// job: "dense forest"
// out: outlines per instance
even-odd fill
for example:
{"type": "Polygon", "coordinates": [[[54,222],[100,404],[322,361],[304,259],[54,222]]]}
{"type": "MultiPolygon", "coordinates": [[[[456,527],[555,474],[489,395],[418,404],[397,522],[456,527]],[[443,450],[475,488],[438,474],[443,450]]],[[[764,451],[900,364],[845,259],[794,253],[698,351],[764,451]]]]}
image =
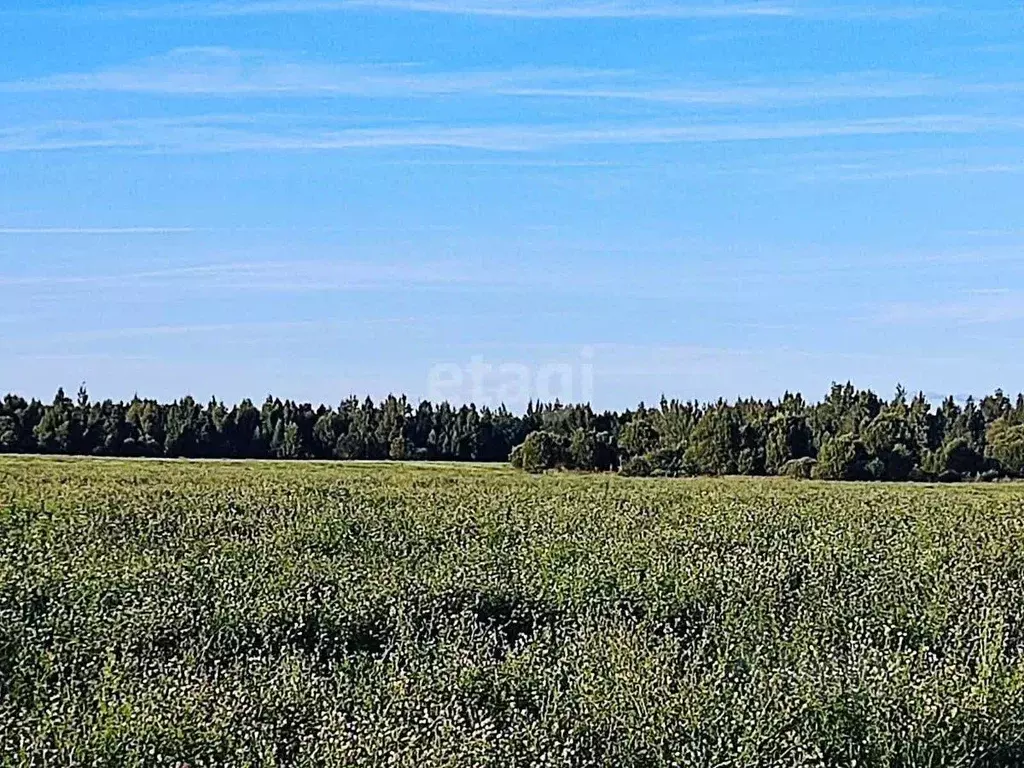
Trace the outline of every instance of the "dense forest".
{"type": "Polygon", "coordinates": [[[7,394],[0,406],[0,452],[129,457],[272,459],[370,459],[504,462],[532,472],[556,468],[584,471],[617,471],[629,475],[777,475],[854,480],[958,480],[1024,476],[1024,394],[1012,400],[1001,392],[960,403],[951,397],[935,408],[920,394],[910,399],[901,387],[890,400],[852,386],[836,384],[822,401],[810,404],[798,393],[771,400],[701,403],[662,399],[657,407],[640,406],[623,412],[594,412],[589,405],[530,404],[521,416],[500,408],[410,402],[404,397],[390,396],[379,403],[352,397],[331,408],[269,398],[259,406],[248,400],[230,407],[215,399],[204,405],[189,397],[167,404],[136,397],[129,402],[93,401],[83,386],[74,400],[60,390],[51,404],[7,394]]]}

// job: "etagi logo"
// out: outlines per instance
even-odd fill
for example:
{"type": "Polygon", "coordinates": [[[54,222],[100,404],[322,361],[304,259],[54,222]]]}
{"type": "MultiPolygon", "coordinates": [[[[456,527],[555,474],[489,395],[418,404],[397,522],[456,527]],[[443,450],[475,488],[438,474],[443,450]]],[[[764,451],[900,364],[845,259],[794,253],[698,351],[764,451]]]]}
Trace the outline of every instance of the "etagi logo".
{"type": "Polygon", "coordinates": [[[479,406],[518,405],[530,401],[580,404],[594,402],[594,353],[591,347],[583,347],[576,359],[533,365],[516,362],[489,362],[478,356],[473,357],[468,364],[443,363],[432,366],[428,375],[428,387],[429,399],[435,402],[474,403],[479,406]]]}

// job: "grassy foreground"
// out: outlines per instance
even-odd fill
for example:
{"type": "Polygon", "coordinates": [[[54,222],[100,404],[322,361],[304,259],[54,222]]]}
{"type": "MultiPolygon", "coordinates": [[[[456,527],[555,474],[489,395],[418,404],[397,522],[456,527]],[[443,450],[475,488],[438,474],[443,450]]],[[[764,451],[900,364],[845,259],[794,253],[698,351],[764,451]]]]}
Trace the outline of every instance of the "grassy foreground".
{"type": "Polygon", "coordinates": [[[772,480],[630,480],[616,477],[524,476],[496,468],[65,461],[0,459],[0,764],[14,765],[641,766],[1007,766],[1024,764],[1024,488],[821,485],[772,480]]]}

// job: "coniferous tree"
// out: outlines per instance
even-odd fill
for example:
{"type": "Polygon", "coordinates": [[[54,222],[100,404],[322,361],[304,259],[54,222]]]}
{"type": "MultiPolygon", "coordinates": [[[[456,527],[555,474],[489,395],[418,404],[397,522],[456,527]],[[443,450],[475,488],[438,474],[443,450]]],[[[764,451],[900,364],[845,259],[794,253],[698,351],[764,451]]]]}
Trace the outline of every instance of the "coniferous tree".
{"type": "Polygon", "coordinates": [[[1024,394],[1012,399],[1001,391],[960,404],[948,397],[935,409],[921,393],[912,398],[900,387],[889,401],[849,383],[834,385],[819,404],[807,403],[800,394],[787,393],[777,401],[748,399],[707,404],[662,398],[657,408],[597,413],[588,405],[530,402],[521,416],[506,409],[424,402],[414,407],[407,398],[391,395],[379,402],[351,397],[333,408],[268,397],[258,409],[249,399],[230,407],[212,397],[204,406],[188,396],[167,404],[136,396],[126,403],[92,400],[83,385],[73,401],[60,389],[50,405],[9,394],[0,403],[0,452],[90,455],[302,459],[307,458],[504,461],[514,452],[517,462],[535,470],[563,466],[589,471],[620,467],[624,475],[777,474],[835,479],[922,480],[1024,475],[1024,394]]]}

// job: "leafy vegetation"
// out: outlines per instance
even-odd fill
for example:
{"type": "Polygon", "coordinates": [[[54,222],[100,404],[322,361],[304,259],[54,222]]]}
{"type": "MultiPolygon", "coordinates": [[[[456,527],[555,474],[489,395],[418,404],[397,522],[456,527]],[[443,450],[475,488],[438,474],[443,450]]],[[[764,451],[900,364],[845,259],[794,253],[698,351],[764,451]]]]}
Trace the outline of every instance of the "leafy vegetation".
{"type": "Polygon", "coordinates": [[[658,407],[596,414],[589,405],[530,404],[522,416],[504,409],[422,402],[415,407],[405,398],[389,397],[379,403],[351,398],[332,408],[269,398],[258,408],[248,400],[230,408],[213,398],[205,407],[190,397],[168,404],[136,398],[129,403],[93,402],[83,388],[74,400],[59,391],[50,406],[9,394],[0,405],[0,452],[133,457],[432,460],[512,463],[533,473],[556,468],[590,471],[622,470],[625,475],[791,475],[794,461],[815,460],[810,466],[818,479],[883,480],[989,479],[1024,476],[1024,395],[1012,401],[1001,392],[960,404],[949,397],[936,409],[921,394],[910,400],[901,388],[890,401],[849,385],[835,385],[821,403],[809,404],[800,395],[787,395],[778,401],[744,400],[706,404],[662,400],[658,407]]]}
{"type": "Polygon", "coordinates": [[[607,475],[528,474],[480,466],[171,463],[6,458],[0,462],[0,758],[4,765],[373,766],[1012,766],[1024,761],[1024,501],[1019,486],[854,485],[748,479],[634,480],[607,475]]]}

